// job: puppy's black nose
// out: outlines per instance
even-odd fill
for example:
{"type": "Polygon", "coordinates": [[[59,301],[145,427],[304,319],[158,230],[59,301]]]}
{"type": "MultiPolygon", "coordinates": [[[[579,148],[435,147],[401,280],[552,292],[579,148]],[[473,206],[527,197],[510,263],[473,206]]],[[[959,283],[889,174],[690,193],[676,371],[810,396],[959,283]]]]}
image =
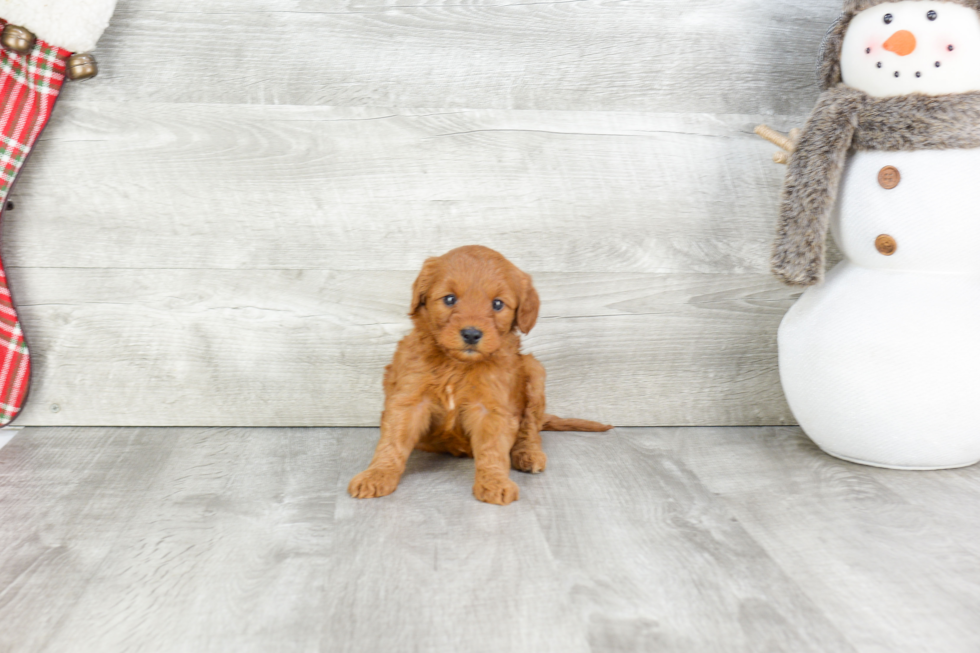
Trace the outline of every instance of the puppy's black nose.
{"type": "Polygon", "coordinates": [[[469,345],[476,345],[482,338],[483,332],[475,328],[469,327],[468,328],[462,329],[460,333],[465,343],[469,345]]]}

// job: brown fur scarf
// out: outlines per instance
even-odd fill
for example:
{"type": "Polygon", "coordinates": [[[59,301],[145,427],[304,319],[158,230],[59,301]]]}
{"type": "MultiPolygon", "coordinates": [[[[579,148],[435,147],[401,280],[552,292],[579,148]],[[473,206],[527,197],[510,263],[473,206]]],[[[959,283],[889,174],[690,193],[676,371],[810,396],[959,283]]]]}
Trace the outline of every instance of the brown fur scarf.
{"type": "Polygon", "coordinates": [[[904,151],[935,149],[963,149],[980,147],[980,92],[935,96],[915,94],[894,97],[876,98],[842,84],[823,93],[806,124],[796,149],[791,157],[784,186],[776,240],[772,257],[772,272],[789,285],[809,286],[821,282],[824,276],[826,236],[842,173],[849,152],[865,150],[904,151]]]}

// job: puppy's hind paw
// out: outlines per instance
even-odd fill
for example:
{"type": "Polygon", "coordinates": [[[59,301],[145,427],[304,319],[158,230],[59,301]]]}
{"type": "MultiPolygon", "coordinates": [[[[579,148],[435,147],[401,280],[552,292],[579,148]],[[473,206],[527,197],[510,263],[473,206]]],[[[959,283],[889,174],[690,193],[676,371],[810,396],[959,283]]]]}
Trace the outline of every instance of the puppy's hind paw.
{"type": "Polygon", "coordinates": [[[475,483],[473,489],[474,496],[480,501],[497,505],[507,505],[519,499],[519,486],[508,478],[478,478],[475,483]]]}
{"type": "Polygon", "coordinates": [[[358,499],[382,497],[393,493],[398,486],[399,475],[375,469],[368,469],[354,477],[348,487],[348,491],[351,496],[358,499]]]}
{"type": "Polygon", "coordinates": [[[545,470],[547,462],[547,456],[543,451],[537,450],[521,450],[519,451],[513,451],[511,455],[512,467],[516,470],[523,472],[535,474],[543,472],[545,470]]]}

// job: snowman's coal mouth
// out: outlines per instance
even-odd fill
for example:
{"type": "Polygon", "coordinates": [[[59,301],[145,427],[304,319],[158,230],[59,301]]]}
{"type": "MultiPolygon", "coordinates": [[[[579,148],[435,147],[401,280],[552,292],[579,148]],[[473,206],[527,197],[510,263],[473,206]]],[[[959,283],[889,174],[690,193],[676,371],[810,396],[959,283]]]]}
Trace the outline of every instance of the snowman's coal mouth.
{"type": "MultiPolygon", "coordinates": [[[[901,71],[895,70],[892,75],[896,78],[901,78],[901,71]]],[[[913,75],[917,78],[922,78],[923,75],[922,71],[916,71],[913,75]]],[[[936,67],[940,67],[940,62],[936,62],[936,67]]],[[[879,68],[883,67],[879,62],[878,67],[879,68]]]]}

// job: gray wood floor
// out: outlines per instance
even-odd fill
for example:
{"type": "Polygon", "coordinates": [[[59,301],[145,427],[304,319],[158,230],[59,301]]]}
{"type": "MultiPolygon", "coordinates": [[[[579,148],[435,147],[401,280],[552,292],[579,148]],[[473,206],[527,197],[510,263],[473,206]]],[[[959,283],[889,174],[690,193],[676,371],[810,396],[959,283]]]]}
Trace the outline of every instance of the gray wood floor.
{"type": "Polygon", "coordinates": [[[823,455],[795,427],[766,428],[622,429],[601,435],[545,434],[550,468],[541,476],[516,475],[523,498],[507,509],[480,504],[470,496],[472,461],[416,453],[400,489],[385,500],[353,501],[343,491],[349,478],[368,462],[378,432],[373,429],[25,428],[0,453],[0,651],[336,651],[555,652],[602,651],[943,651],[980,651],[980,468],[928,473],[895,472],[852,465],[823,455]]]}

